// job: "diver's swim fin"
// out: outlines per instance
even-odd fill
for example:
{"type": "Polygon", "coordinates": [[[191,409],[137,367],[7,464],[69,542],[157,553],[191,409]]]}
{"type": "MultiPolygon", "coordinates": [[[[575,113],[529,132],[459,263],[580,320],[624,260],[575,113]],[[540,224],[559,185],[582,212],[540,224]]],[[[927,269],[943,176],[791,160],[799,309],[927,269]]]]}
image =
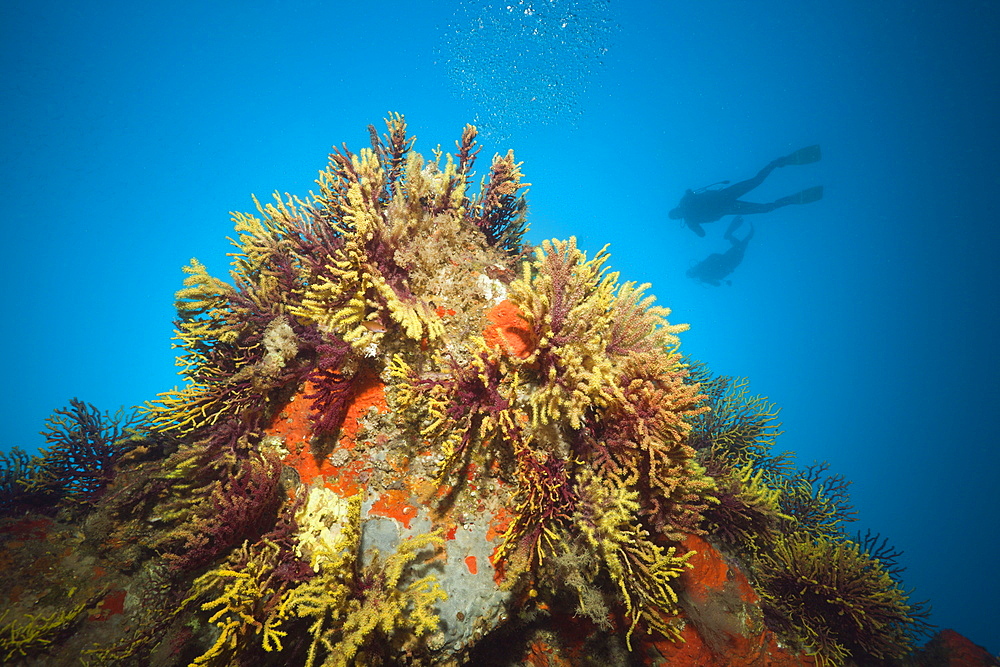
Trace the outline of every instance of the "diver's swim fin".
{"type": "Polygon", "coordinates": [[[819,144],[817,144],[800,149],[785,157],[784,162],[785,165],[803,165],[818,162],[821,158],[821,149],[819,144]]]}
{"type": "Polygon", "coordinates": [[[823,197],[823,186],[814,186],[791,195],[787,198],[794,204],[806,204],[821,200],[823,197]]]}

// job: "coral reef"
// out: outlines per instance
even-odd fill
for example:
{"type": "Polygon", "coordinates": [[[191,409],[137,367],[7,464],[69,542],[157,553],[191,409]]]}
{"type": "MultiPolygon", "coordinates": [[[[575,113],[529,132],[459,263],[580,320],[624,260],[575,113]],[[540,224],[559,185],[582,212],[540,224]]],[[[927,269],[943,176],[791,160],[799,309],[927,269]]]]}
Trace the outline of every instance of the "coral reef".
{"type": "Polygon", "coordinates": [[[918,619],[921,605],[908,603],[907,595],[889,575],[878,559],[865,552],[854,542],[811,537],[800,532],[778,537],[773,549],[761,558],[759,569],[762,594],[771,613],[790,625],[813,649],[820,665],[840,665],[853,656],[867,656],[874,659],[901,658],[912,648],[909,633],[918,619]]]}
{"type": "Polygon", "coordinates": [[[27,490],[27,482],[39,476],[38,467],[39,459],[30,455],[18,447],[14,447],[8,452],[0,451],[0,511],[11,514],[17,506],[31,504],[44,504],[44,497],[39,493],[32,493],[27,490]],[[32,503],[33,499],[41,502],[32,503]]]}
{"type": "Polygon", "coordinates": [[[102,414],[94,406],[73,398],[68,408],[58,409],[47,421],[47,428],[41,433],[50,445],[37,465],[37,469],[25,486],[29,492],[39,492],[56,497],[62,502],[89,504],[96,500],[113,477],[113,468],[117,459],[132,447],[127,433],[139,422],[136,417],[120,411],[115,415],[102,414]]]}
{"type": "Polygon", "coordinates": [[[841,475],[827,475],[828,465],[820,462],[797,470],[787,453],[775,455],[770,452],[777,434],[776,409],[763,398],[747,394],[747,380],[712,376],[702,363],[692,375],[705,389],[710,411],[697,416],[692,438],[708,471],[716,481],[716,503],[704,513],[709,533],[724,545],[733,546],[756,581],[766,624],[806,650],[821,667],[868,661],[882,663],[909,655],[917,639],[928,630],[926,603],[911,601],[898,580],[900,554],[878,536],[849,538],[843,525],[855,518],[848,491],[849,483],[841,475]]]}
{"type": "Polygon", "coordinates": [[[926,611],[900,588],[898,553],[877,536],[848,538],[842,527],[853,515],[845,481],[820,464],[797,470],[789,454],[773,454],[777,409],[738,380],[716,376],[680,354],[677,326],[646,290],[608,270],[606,248],[589,257],[571,239],[526,246],[526,183],[512,152],[495,156],[477,187],[472,173],[479,150],[475,128],[467,125],[453,153],[418,154],[402,116],[393,114],[360,153],[335,148],[309,197],[278,196],[252,213],[236,213],[232,282],[222,281],[192,259],[177,298],[177,348],[186,383],[144,405],[142,420],[121,423],[76,400],[49,422],[50,450],[34,460],[17,451],[0,460],[0,562],[17,575],[1,583],[0,653],[8,662],[182,665],[570,664],[829,665],[900,661],[916,643],[926,611]]]}

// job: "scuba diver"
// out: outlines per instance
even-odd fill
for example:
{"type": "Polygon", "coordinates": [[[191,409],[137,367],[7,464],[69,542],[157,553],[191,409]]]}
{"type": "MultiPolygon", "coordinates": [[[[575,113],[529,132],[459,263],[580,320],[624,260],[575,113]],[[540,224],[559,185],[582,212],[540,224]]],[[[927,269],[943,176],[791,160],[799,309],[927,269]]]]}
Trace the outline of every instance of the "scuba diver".
{"type": "Polygon", "coordinates": [[[733,272],[743,259],[748,244],[754,234],[754,229],[751,222],[750,231],[744,239],[738,239],[734,233],[743,223],[743,216],[737,216],[730,224],[724,236],[732,245],[724,254],[713,253],[687,271],[687,276],[702,283],[719,287],[723,281],[730,286],[732,282],[724,279],[733,272]]]}
{"type": "Polygon", "coordinates": [[[806,204],[820,200],[823,196],[823,186],[814,186],[770,203],[743,202],[739,198],[759,186],[775,168],[791,165],[802,165],[816,162],[821,159],[820,145],[812,145],[770,162],[752,178],[720,189],[711,189],[715,185],[726,185],[730,181],[723,181],[694,191],[687,189],[678,206],[669,212],[669,217],[676,220],[680,219],[700,237],[706,236],[701,224],[716,221],[726,215],[737,215],[766,213],[781,207],[793,204],[806,204]]]}

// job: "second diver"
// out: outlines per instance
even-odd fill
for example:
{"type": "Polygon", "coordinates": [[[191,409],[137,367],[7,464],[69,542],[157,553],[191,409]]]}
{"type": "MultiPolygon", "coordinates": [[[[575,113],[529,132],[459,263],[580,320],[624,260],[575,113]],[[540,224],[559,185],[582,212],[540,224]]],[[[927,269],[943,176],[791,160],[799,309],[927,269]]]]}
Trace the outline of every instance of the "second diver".
{"type": "MultiPolygon", "coordinates": [[[[676,208],[668,212],[671,219],[683,219],[684,223],[699,236],[706,236],[702,224],[716,221],[727,215],[737,215],[766,213],[781,207],[793,204],[806,204],[820,200],[823,196],[823,186],[814,186],[769,203],[742,202],[739,198],[760,185],[775,168],[791,165],[802,165],[816,162],[821,159],[820,145],[813,145],[772,161],[757,173],[753,178],[719,189],[712,189],[712,185],[695,191],[687,190],[676,208]]],[[[728,180],[719,184],[729,184],[728,180]]]]}
{"type": "Polygon", "coordinates": [[[704,284],[719,286],[724,282],[728,285],[732,284],[730,280],[726,279],[742,261],[747,247],[754,234],[754,229],[751,222],[749,232],[742,240],[735,236],[735,232],[743,224],[743,216],[737,216],[730,224],[724,236],[730,242],[731,246],[725,253],[713,253],[687,271],[687,276],[704,284]]]}

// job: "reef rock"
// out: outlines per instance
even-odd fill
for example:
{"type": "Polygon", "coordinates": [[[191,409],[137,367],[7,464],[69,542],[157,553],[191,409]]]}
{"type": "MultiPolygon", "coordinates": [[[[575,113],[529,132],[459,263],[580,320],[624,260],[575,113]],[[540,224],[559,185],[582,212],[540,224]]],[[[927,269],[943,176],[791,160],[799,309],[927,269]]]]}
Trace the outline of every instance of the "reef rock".
{"type": "Polygon", "coordinates": [[[51,448],[35,459],[17,452],[2,458],[0,659],[6,664],[195,665],[730,665],[946,664],[967,652],[950,634],[908,659],[926,612],[902,593],[892,552],[874,540],[852,541],[841,529],[849,510],[842,478],[824,476],[825,467],[796,470],[784,455],[771,455],[777,410],[737,380],[715,377],[679,353],[678,327],[640,286],[607,271],[605,249],[589,257],[571,239],[527,247],[525,186],[512,153],[495,156],[478,192],[472,192],[477,130],[467,125],[453,155],[416,153],[401,115],[360,154],[335,150],[309,199],[285,197],[234,218],[238,237],[231,282],[219,281],[194,259],[177,298],[177,338],[187,383],[147,404],[129,426],[78,401],[50,421],[51,448]]]}

